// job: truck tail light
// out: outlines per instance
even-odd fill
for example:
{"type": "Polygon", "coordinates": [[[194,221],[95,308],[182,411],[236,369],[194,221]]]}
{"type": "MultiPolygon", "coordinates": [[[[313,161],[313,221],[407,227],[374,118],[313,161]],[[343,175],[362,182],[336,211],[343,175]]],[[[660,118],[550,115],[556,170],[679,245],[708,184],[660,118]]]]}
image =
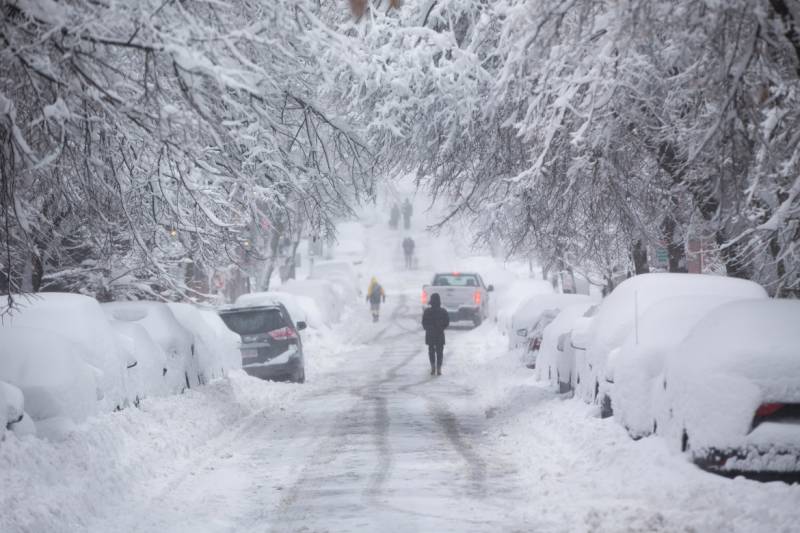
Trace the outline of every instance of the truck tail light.
{"type": "Polygon", "coordinates": [[[474,302],[476,305],[480,305],[481,301],[481,292],[476,290],[474,293],[474,302]]]}
{"type": "Polygon", "coordinates": [[[428,300],[428,296],[427,292],[423,289],[422,291],[421,298],[421,303],[424,305],[426,305],[428,300]]]}
{"type": "Polygon", "coordinates": [[[287,327],[283,327],[269,332],[268,334],[272,339],[277,340],[286,340],[297,339],[297,333],[291,328],[287,327]]]}

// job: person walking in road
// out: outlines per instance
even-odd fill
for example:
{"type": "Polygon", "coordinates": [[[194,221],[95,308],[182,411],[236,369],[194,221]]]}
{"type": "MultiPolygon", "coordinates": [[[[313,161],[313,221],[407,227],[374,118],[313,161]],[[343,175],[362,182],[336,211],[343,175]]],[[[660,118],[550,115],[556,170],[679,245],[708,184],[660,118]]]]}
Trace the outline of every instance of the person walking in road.
{"type": "Polygon", "coordinates": [[[408,198],[404,202],[402,208],[402,212],[404,220],[404,227],[406,230],[410,229],[410,220],[413,210],[412,205],[408,198]]]}
{"type": "Polygon", "coordinates": [[[366,300],[370,303],[370,307],[373,319],[373,322],[378,322],[379,316],[380,306],[382,302],[385,302],[385,294],[383,289],[375,277],[372,277],[367,290],[366,300]]]}
{"type": "Polygon", "coordinates": [[[390,212],[390,216],[389,225],[391,229],[397,229],[398,227],[400,217],[401,213],[400,208],[396,202],[392,207],[390,212]]]}
{"type": "Polygon", "coordinates": [[[422,325],[425,331],[425,341],[428,346],[429,357],[431,368],[431,375],[441,375],[441,369],[443,361],[443,351],[445,343],[445,336],[444,331],[449,325],[449,316],[447,311],[441,307],[441,301],[439,293],[433,293],[430,298],[430,306],[424,310],[422,318],[422,325]]]}
{"type": "Polygon", "coordinates": [[[402,244],[405,260],[405,268],[409,270],[413,268],[413,257],[415,245],[414,241],[411,237],[407,237],[403,240],[402,244]]]}

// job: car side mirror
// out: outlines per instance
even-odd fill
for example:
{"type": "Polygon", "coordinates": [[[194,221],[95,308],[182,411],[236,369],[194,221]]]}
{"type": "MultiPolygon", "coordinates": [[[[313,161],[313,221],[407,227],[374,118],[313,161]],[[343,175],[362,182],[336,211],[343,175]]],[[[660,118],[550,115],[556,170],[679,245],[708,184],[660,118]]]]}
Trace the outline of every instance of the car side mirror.
{"type": "Polygon", "coordinates": [[[296,324],[296,329],[299,331],[305,330],[307,327],[307,323],[304,321],[298,321],[296,324]]]}
{"type": "Polygon", "coordinates": [[[567,341],[569,336],[568,332],[560,335],[558,339],[557,346],[557,351],[562,352],[564,351],[567,345],[567,341]]]}
{"type": "Polygon", "coordinates": [[[494,290],[494,286],[490,284],[487,288],[487,292],[493,292],[494,290]]]}
{"type": "Polygon", "coordinates": [[[129,359],[126,366],[127,369],[131,369],[137,366],[138,362],[136,359],[129,359]]]}
{"type": "Polygon", "coordinates": [[[590,334],[593,318],[589,317],[578,317],[575,321],[571,334],[571,346],[577,349],[586,350],[590,340],[590,334]]]}
{"type": "Polygon", "coordinates": [[[605,367],[604,375],[604,379],[609,383],[614,383],[614,374],[615,368],[620,351],[619,347],[612,350],[608,355],[605,367]]]}

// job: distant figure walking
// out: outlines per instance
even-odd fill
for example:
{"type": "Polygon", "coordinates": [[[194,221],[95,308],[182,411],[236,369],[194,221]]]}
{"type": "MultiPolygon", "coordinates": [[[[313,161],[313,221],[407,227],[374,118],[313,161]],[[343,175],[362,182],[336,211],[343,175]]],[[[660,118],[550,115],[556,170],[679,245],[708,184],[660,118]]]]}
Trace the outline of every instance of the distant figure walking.
{"type": "Polygon", "coordinates": [[[389,224],[391,229],[397,229],[399,224],[400,214],[401,216],[400,207],[395,203],[392,208],[390,214],[390,219],[389,224]]]}
{"type": "Polygon", "coordinates": [[[441,307],[441,301],[439,293],[433,293],[430,298],[430,306],[424,310],[422,318],[422,325],[425,331],[425,341],[428,346],[429,357],[431,368],[431,375],[441,375],[441,369],[443,361],[443,351],[445,343],[445,336],[444,331],[449,325],[449,316],[447,311],[441,307]]]}
{"type": "Polygon", "coordinates": [[[405,269],[413,269],[413,259],[415,244],[411,237],[407,237],[403,240],[402,244],[405,260],[405,269]]]}
{"type": "Polygon", "coordinates": [[[404,227],[406,230],[410,229],[410,220],[413,212],[413,208],[411,203],[408,198],[403,202],[402,212],[404,220],[404,227]]]}
{"type": "Polygon", "coordinates": [[[373,322],[378,322],[379,318],[380,306],[382,302],[385,302],[385,294],[383,289],[375,277],[372,277],[367,290],[366,300],[370,303],[370,307],[373,319],[373,322]]]}

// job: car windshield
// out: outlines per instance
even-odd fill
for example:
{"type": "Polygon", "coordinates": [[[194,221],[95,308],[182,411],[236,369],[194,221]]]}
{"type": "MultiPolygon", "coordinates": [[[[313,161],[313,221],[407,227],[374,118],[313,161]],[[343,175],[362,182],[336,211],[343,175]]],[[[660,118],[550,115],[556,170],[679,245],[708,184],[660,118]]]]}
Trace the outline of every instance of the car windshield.
{"type": "Polygon", "coordinates": [[[434,279],[433,284],[435,286],[474,287],[479,287],[477,276],[470,274],[437,274],[434,279]]]}
{"type": "Polygon", "coordinates": [[[283,319],[278,309],[262,309],[258,310],[246,310],[223,313],[221,316],[228,328],[241,335],[252,335],[260,333],[264,333],[284,327],[283,319]]]}

